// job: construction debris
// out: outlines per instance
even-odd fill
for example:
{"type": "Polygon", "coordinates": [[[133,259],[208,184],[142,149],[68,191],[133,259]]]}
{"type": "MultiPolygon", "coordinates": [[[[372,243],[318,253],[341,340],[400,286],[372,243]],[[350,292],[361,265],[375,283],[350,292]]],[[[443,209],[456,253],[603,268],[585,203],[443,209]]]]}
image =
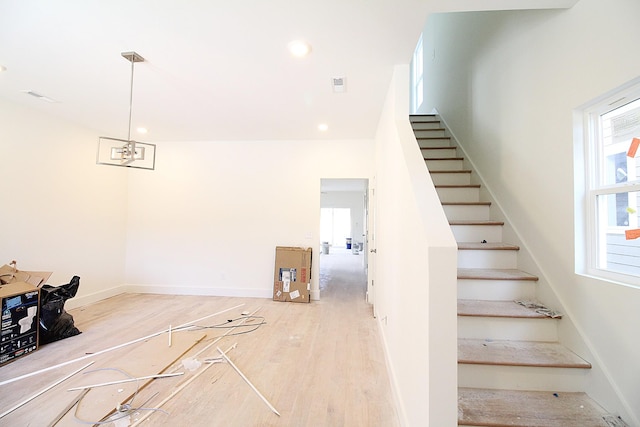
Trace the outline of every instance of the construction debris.
{"type": "MultiPolygon", "coordinates": [[[[160,408],[186,387],[197,378],[205,372],[212,366],[215,364],[207,364],[199,371],[179,386],[179,387],[172,391],[170,395],[168,396],[158,404],[157,403],[156,408],[160,408]]],[[[150,416],[153,412],[148,412],[143,416],[135,421],[130,427],[136,427],[150,416]]],[[[226,351],[228,352],[235,348],[237,344],[235,344],[226,351]]]]}
{"type": "Polygon", "coordinates": [[[537,314],[538,313],[546,316],[552,318],[561,318],[562,314],[559,312],[548,308],[536,301],[527,301],[515,300],[514,302],[527,308],[535,310],[537,314]]]}
{"type": "Polygon", "coordinates": [[[135,377],[126,379],[100,383],[88,385],[79,386],[67,389],[67,391],[73,391],[106,386],[118,384],[143,380],[149,379],[153,379],[171,377],[183,375],[185,374],[182,372],[176,372],[178,373],[165,374],[161,374],[151,375],[140,377],[135,377]]]}
{"type": "Polygon", "coordinates": [[[276,415],[280,416],[280,414],[273,406],[258,390],[249,380],[239,369],[226,355],[220,348],[217,348],[218,351],[225,360],[243,379],[261,399],[276,415]]]}
{"type": "MultiPolygon", "coordinates": [[[[88,359],[104,353],[108,352],[143,341],[146,341],[153,337],[169,332],[165,329],[155,333],[118,345],[96,352],[71,360],[39,370],[30,372],[26,374],[3,381],[0,382],[0,386],[1,386],[37,375],[41,373],[74,363],[79,361],[88,359]]],[[[183,324],[173,329],[189,329],[193,327],[193,324],[203,320],[238,308],[245,304],[240,304],[236,306],[183,324]]]]}
{"type": "Polygon", "coordinates": [[[621,417],[612,414],[608,414],[604,416],[603,415],[603,420],[606,422],[609,427],[629,427],[629,425],[624,421],[623,421],[621,417]]]}
{"type": "Polygon", "coordinates": [[[90,362],[90,363],[78,369],[62,378],[50,385],[41,390],[27,399],[15,405],[11,408],[7,410],[0,414],[0,418],[5,416],[24,405],[53,388],[59,384],[65,381],[94,363],[95,362],[90,362]]]}
{"type": "MultiPolygon", "coordinates": [[[[47,400],[47,411],[51,412],[49,427],[77,422],[96,425],[113,423],[114,427],[138,425],[157,411],[169,414],[159,408],[179,393],[215,364],[225,362],[232,366],[275,414],[281,415],[266,399],[216,344],[225,337],[251,332],[266,324],[263,317],[253,316],[259,309],[216,325],[200,325],[203,320],[238,308],[244,304],[176,326],[169,325],[168,329],[96,352],[88,352],[85,356],[0,382],[2,386],[53,369],[90,358],[137,343],[131,350],[126,349],[126,358],[107,359],[99,358],[96,365],[103,365],[95,370],[84,372],[94,376],[90,382],[75,377],[66,388],[71,392],[76,392],[67,400],[63,399],[47,400]],[[204,329],[213,330],[225,328],[224,332],[196,352],[196,345],[205,343],[204,329]],[[169,389],[153,380],[157,378],[175,377],[185,375],[185,380],[172,381],[169,389]],[[165,395],[164,400],[157,404],[145,405],[159,395],[165,395]],[[212,347],[218,351],[215,355],[197,357],[212,347]],[[112,373],[105,371],[118,371],[127,378],[113,378],[112,373]],[[153,363],[146,359],[149,354],[153,354],[153,363]],[[153,387],[160,388],[150,397],[153,387]],[[109,367],[108,363],[112,366],[117,359],[117,367],[109,367]],[[157,385],[142,391],[152,383],[157,385]],[[165,332],[169,339],[169,348],[166,341],[165,332]],[[146,399],[144,404],[138,402],[146,399]]],[[[87,365],[6,411],[0,418],[25,405],[56,386],[93,363],[87,365]]],[[[235,348],[235,343],[227,352],[235,348]]]]}

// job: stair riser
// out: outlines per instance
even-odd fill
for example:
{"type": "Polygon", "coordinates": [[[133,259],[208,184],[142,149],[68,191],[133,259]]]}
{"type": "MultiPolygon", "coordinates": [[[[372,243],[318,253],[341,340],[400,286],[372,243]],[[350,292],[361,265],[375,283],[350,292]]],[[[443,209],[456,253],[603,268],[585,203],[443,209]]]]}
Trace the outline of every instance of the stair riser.
{"type": "Polygon", "coordinates": [[[430,175],[434,185],[469,185],[471,180],[471,173],[432,173],[430,175]]]}
{"type": "Polygon", "coordinates": [[[425,162],[429,171],[451,171],[462,170],[463,166],[463,160],[454,159],[446,160],[425,160],[425,162]]]}
{"type": "Polygon", "coordinates": [[[482,242],[484,239],[488,242],[502,242],[502,233],[503,227],[499,225],[452,225],[451,229],[457,242],[482,242]]]}
{"type": "Polygon", "coordinates": [[[458,250],[458,268],[486,268],[509,269],[513,269],[517,268],[517,252],[509,250],[458,250]]]}
{"type": "Polygon", "coordinates": [[[411,127],[415,130],[413,131],[419,130],[440,129],[442,129],[442,124],[438,121],[434,121],[430,122],[413,122],[411,127]]]}
{"type": "Polygon", "coordinates": [[[441,129],[436,130],[434,129],[431,129],[427,130],[415,130],[414,133],[416,137],[416,138],[427,137],[444,137],[445,135],[445,131],[441,129]]]}
{"type": "Polygon", "coordinates": [[[500,280],[485,280],[457,279],[457,293],[459,299],[496,300],[494,301],[511,301],[521,299],[533,299],[535,295],[536,281],[500,280]]]}
{"type": "Polygon", "coordinates": [[[588,369],[506,366],[458,364],[458,381],[459,387],[541,391],[548,391],[552,393],[583,391],[587,384],[588,369]]]}
{"type": "Polygon", "coordinates": [[[433,139],[422,139],[418,140],[418,144],[420,148],[433,148],[448,147],[452,147],[450,138],[435,138],[433,139]]]}
{"type": "Polygon", "coordinates": [[[458,338],[464,338],[479,339],[512,340],[543,341],[552,342],[558,340],[558,332],[556,320],[545,318],[540,319],[522,318],[507,318],[464,316],[458,316],[458,338]]]}
{"type": "Polygon", "coordinates": [[[421,150],[424,159],[431,159],[452,158],[457,157],[457,151],[455,147],[448,147],[444,149],[442,148],[429,148],[421,150]]]}
{"type": "Polygon", "coordinates": [[[480,189],[476,187],[441,188],[435,188],[441,202],[478,202],[480,198],[480,189]]]}
{"type": "Polygon", "coordinates": [[[443,206],[447,219],[452,220],[490,220],[490,205],[446,205],[443,206]]]}

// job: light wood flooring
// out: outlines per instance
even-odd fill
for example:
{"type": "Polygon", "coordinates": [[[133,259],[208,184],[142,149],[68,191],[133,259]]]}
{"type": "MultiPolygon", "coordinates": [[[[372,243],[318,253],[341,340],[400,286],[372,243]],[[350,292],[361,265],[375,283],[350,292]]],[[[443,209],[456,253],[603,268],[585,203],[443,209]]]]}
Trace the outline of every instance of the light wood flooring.
{"type": "MultiPolygon", "coordinates": [[[[133,402],[133,407],[154,408],[169,395],[188,380],[193,380],[157,411],[141,422],[142,426],[368,426],[393,427],[399,425],[388,379],[381,342],[371,306],[365,302],[366,279],[361,266],[362,256],[330,254],[322,255],[321,300],[306,304],[274,302],[269,299],[135,294],[123,294],[98,303],[70,311],[82,335],[43,346],[34,353],[0,368],[0,382],[13,381],[0,385],[0,414],[92,360],[96,363],[84,371],[103,369],[89,374],[80,373],[0,419],[0,426],[48,426],[80,395],[80,391],[67,391],[68,387],[127,378],[116,367],[135,377],[160,372],[186,372],[181,376],[92,389],[56,426],[80,426],[74,414],[87,421],[97,421],[120,401],[140,388],[133,402]],[[199,361],[220,356],[216,347],[226,350],[237,342],[237,347],[228,352],[228,356],[281,415],[277,417],[228,363],[203,364],[200,370],[190,371],[183,368],[181,361],[212,342],[227,330],[210,329],[172,334],[172,347],[168,346],[168,333],[15,381],[19,377],[137,339],[235,306],[243,305],[224,314],[202,321],[198,325],[213,325],[238,317],[245,311],[264,317],[266,323],[254,332],[224,338],[196,357],[199,361]]],[[[148,410],[132,411],[132,423],[146,415],[148,410]]]]}

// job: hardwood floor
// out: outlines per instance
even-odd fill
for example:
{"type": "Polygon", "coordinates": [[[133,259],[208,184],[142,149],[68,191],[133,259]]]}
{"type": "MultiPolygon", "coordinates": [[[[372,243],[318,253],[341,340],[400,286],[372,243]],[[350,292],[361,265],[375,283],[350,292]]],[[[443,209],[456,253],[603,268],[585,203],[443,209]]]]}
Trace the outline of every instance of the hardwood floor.
{"type": "MultiPolygon", "coordinates": [[[[0,419],[0,425],[23,426],[47,426],[80,395],[80,391],[66,391],[73,386],[125,379],[125,375],[112,369],[121,369],[136,377],[161,372],[186,372],[182,376],[130,383],[92,389],[56,426],[81,425],[74,418],[75,410],[86,421],[97,421],[126,397],[137,392],[132,407],[153,408],[189,379],[193,380],[171,399],[139,425],[148,426],[399,426],[393,402],[380,339],[371,308],[364,300],[366,282],[361,265],[361,256],[332,254],[322,255],[321,294],[322,299],[308,304],[275,302],[268,299],[134,294],[123,294],[98,303],[71,311],[81,335],[43,346],[34,353],[0,368],[0,414],[94,359],[96,363],[84,371],[104,369],[93,373],[76,375],[0,419]],[[229,329],[203,329],[198,331],[173,333],[170,348],[167,333],[95,356],[88,355],[179,325],[238,305],[243,305],[228,312],[196,323],[200,325],[214,325],[238,317],[245,311],[264,317],[266,324],[253,332],[223,338],[197,357],[199,361],[220,356],[216,348],[227,349],[237,342],[237,347],[228,352],[228,356],[281,415],[277,416],[227,363],[204,364],[196,371],[185,370],[180,362],[210,344],[229,329]],[[87,359],[43,372],[38,371],[82,356],[87,359]],[[16,381],[12,380],[34,372],[40,373],[16,381]]],[[[134,411],[130,422],[135,423],[150,411],[134,411]]]]}

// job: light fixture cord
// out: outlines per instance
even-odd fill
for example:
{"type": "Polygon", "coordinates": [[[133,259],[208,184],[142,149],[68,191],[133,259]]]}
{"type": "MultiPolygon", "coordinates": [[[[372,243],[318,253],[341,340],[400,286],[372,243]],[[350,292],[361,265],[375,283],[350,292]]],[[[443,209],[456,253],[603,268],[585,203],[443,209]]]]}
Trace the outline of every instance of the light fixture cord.
{"type": "Polygon", "coordinates": [[[131,133],[132,111],[133,90],[134,74],[134,69],[135,59],[133,56],[131,59],[131,74],[130,91],[129,112],[129,117],[128,134],[127,141],[131,141],[131,133]]]}

